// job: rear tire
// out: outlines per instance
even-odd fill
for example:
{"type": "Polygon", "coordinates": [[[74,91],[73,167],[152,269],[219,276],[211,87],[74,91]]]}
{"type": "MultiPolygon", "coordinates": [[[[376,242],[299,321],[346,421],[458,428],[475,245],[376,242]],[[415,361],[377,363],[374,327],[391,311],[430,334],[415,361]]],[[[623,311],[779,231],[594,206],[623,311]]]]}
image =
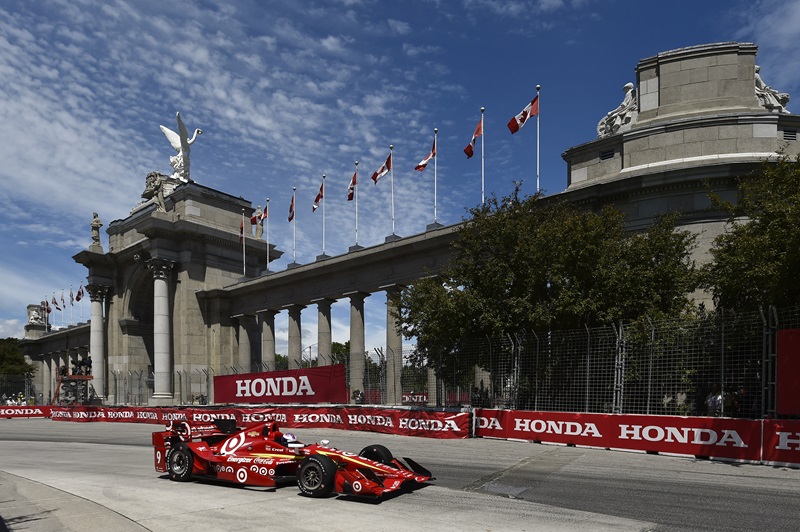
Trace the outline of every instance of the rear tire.
{"type": "Polygon", "coordinates": [[[315,498],[319,498],[327,496],[334,490],[335,484],[336,466],[332,459],[327,456],[318,454],[306,457],[301,463],[296,474],[298,487],[303,494],[315,498]]]}
{"type": "Polygon", "coordinates": [[[387,465],[392,465],[393,456],[390,450],[384,446],[379,444],[373,444],[364,448],[360,451],[359,456],[371,460],[387,465]]]}
{"type": "Polygon", "coordinates": [[[181,442],[175,442],[166,455],[167,470],[169,477],[172,481],[186,482],[191,478],[193,469],[193,455],[187,446],[181,442]]]}

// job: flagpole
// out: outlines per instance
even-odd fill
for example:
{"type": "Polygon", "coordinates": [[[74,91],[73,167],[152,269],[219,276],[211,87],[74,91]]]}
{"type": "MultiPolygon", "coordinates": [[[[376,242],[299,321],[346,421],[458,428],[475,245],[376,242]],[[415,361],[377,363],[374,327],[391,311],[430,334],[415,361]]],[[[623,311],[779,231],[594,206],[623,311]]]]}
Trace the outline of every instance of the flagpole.
{"type": "Polygon", "coordinates": [[[269,233],[270,228],[269,225],[269,204],[270,200],[268,197],[266,200],[266,210],[265,210],[267,222],[266,241],[267,247],[266,270],[269,273],[270,252],[269,241],[270,240],[269,233]]]}
{"type": "Polygon", "coordinates": [[[394,156],[392,155],[394,152],[394,145],[389,144],[389,156],[392,162],[392,236],[395,236],[394,229],[394,156]]]}
{"type": "Polygon", "coordinates": [[[71,304],[70,313],[70,324],[74,324],[73,313],[74,302],[72,285],[70,285],[71,304]]]}
{"type": "Polygon", "coordinates": [[[435,225],[437,222],[437,150],[437,144],[438,128],[434,128],[434,152],[433,156],[434,160],[434,219],[433,221],[435,225]]]}
{"type": "Polygon", "coordinates": [[[292,205],[294,210],[293,211],[293,263],[296,264],[296,229],[297,215],[296,213],[297,209],[295,204],[296,192],[296,187],[293,187],[292,205]]]}
{"type": "Polygon", "coordinates": [[[246,240],[244,232],[244,224],[245,220],[244,211],[244,207],[242,210],[242,220],[241,224],[242,230],[241,234],[242,238],[243,265],[243,277],[246,277],[246,240]]]}
{"type": "Polygon", "coordinates": [[[484,115],[485,107],[481,107],[481,150],[482,154],[481,159],[481,205],[485,204],[485,150],[484,139],[485,135],[484,122],[484,115]]]}
{"type": "Polygon", "coordinates": [[[537,144],[536,167],[536,189],[537,195],[540,191],[540,134],[539,136],[540,128],[540,112],[541,106],[540,104],[539,93],[541,86],[537,84],[536,88],[537,92],[537,101],[538,105],[537,120],[537,144]]]}
{"type": "Polygon", "coordinates": [[[325,256],[325,209],[326,211],[325,204],[325,187],[324,187],[326,176],[324,173],[322,176],[322,196],[321,200],[322,204],[322,255],[325,256]]]}
{"type": "Polygon", "coordinates": [[[355,162],[355,181],[354,185],[355,205],[355,246],[358,246],[358,163],[357,159],[355,162]]]}

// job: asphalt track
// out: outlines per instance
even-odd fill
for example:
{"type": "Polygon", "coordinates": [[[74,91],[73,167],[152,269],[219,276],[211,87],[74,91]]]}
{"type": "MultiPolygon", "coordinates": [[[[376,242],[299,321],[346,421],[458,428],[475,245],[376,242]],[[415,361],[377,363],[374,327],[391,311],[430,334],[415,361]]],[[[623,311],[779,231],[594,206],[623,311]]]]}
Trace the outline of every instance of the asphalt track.
{"type": "Polygon", "coordinates": [[[54,422],[49,420],[0,419],[0,531],[172,531],[176,530],[409,531],[431,530],[490,531],[767,530],[794,530],[800,510],[800,470],[705,461],[693,459],[481,439],[461,440],[435,440],[332,430],[293,429],[299,440],[309,442],[325,438],[337,447],[354,452],[371,443],[385,444],[397,456],[410,456],[430,469],[437,479],[428,486],[375,503],[340,496],[323,499],[306,499],[291,485],[275,489],[242,487],[210,482],[174,483],[154,471],[150,435],[159,425],[54,422]]]}

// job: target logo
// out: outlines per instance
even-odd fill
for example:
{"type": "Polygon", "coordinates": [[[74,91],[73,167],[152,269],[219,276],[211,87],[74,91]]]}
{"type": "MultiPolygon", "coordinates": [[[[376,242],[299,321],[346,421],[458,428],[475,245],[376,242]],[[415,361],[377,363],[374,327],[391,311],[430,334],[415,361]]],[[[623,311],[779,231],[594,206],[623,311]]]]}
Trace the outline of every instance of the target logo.
{"type": "Polygon", "coordinates": [[[241,483],[245,483],[247,480],[248,474],[246,469],[245,468],[241,468],[237,470],[236,475],[237,481],[241,483]]]}
{"type": "Polygon", "coordinates": [[[245,433],[241,433],[236,436],[231,438],[224,443],[220,451],[222,455],[227,455],[235,453],[243,444],[245,440],[245,433]]]}
{"type": "Polygon", "coordinates": [[[355,481],[352,486],[354,491],[357,493],[361,491],[362,490],[362,486],[360,482],[359,481],[355,481]]]}

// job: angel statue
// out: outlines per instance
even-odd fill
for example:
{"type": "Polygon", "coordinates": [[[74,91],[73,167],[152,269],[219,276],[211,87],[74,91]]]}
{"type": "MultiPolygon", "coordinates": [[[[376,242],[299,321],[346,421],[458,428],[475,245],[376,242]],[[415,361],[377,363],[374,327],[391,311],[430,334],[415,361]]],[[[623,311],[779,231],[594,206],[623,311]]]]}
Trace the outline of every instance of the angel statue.
{"type": "Polygon", "coordinates": [[[202,134],[202,129],[195,129],[194,134],[189,140],[187,130],[182,120],[179,112],[176,113],[178,128],[178,134],[163,125],[159,126],[172,146],[179,154],[170,157],[170,164],[175,170],[172,177],[183,182],[191,182],[190,175],[190,147],[194,142],[198,135],[202,134]]]}

